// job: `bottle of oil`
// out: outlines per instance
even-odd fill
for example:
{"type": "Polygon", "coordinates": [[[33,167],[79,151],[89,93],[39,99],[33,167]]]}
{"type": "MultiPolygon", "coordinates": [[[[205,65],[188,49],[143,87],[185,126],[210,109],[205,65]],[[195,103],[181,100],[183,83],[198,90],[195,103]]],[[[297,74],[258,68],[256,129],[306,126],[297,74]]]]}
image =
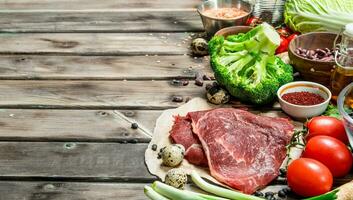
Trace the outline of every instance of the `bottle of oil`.
{"type": "Polygon", "coordinates": [[[346,25],[341,35],[341,41],[339,44],[335,45],[337,48],[335,52],[335,67],[333,72],[331,76],[331,84],[332,96],[334,100],[336,100],[338,95],[343,88],[352,82],[353,82],[353,23],[346,25]]]}

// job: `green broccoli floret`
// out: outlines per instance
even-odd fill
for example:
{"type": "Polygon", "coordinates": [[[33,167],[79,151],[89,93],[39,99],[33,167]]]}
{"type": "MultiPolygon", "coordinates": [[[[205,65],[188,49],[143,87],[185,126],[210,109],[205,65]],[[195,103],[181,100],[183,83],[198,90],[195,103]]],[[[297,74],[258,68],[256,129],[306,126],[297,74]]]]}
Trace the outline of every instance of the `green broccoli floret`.
{"type": "Polygon", "coordinates": [[[222,36],[214,36],[209,43],[209,48],[211,59],[211,65],[216,77],[217,81],[222,85],[234,96],[243,101],[251,102],[258,105],[269,103],[274,100],[277,91],[280,86],[293,80],[293,71],[291,66],[285,63],[278,57],[274,56],[275,51],[280,42],[279,36],[273,28],[265,23],[258,26],[245,34],[244,33],[228,36],[226,39],[222,36]]]}

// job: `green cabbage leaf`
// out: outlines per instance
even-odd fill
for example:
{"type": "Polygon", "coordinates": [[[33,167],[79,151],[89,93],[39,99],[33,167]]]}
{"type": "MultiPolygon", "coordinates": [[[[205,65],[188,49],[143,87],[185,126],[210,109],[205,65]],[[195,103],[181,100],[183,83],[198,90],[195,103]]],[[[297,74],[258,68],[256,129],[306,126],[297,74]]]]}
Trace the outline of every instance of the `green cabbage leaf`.
{"type": "Polygon", "coordinates": [[[353,23],[353,0],[287,0],[284,13],[285,22],[292,30],[297,31],[302,33],[318,31],[329,31],[338,33],[345,25],[349,23],[353,23]]]}

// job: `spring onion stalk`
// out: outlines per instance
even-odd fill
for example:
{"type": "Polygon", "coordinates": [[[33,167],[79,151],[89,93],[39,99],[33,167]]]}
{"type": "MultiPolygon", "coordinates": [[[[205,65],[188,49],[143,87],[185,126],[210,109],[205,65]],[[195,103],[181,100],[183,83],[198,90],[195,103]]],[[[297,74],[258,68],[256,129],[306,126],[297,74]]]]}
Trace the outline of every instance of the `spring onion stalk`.
{"type": "Polygon", "coordinates": [[[251,195],[244,194],[240,192],[238,192],[221,187],[214,185],[211,184],[202,179],[195,171],[191,173],[191,177],[194,183],[203,190],[210,193],[214,194],[221,197],[228,198],[234,200],[263,200],[263,198],[256,197],[251,195]]]}
{"type": "Polygon", "coordinates": [[[158,193],[172,200],[218,200],[228,200],[223,198],[194,192],[184,190],[180,190],[168,185],[158,181],[155,181],[152,185],[153,190],[158,193]]]}
{"type": "Polygon", "coordinates": [[[317,196],[309,198],[303,199],[306,200],[336,200],[337,198],[337,193],[339,190],[337,189],[332,191],[331,191],[327,193],[317,196]]]}
{"type": "Polygon", "coordinates": [[[149,186],[146,185],[144,188],[144,192],[147,197],[151,200],[169,200],[163,196],[155,191],[149,186]]]}
{"type": "Polygon", "coordinates": [[[317,196],[305,199],[303,200],[352,200],[353,198],[353,181],[351,181],[329,192],[322,195],[317,196]]]}

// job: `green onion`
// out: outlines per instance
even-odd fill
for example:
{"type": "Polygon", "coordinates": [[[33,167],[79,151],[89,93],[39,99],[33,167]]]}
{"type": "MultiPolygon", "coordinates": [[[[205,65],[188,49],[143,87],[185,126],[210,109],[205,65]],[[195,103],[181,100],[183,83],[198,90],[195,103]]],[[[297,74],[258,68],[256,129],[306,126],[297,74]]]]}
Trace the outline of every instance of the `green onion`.
{"type": "Polygon", "coordinates": [[[340,189],[337,189],[333,190],[327,193],[317,196],[309,198],[303,199],[306,200],[336,200],[337,198],[337,193],[339,190],[340,189]]]}
{"type": "Polygon", "coordinates": [[[146,185],[144,188],[144,192],[147,197],[152,200],[169,200],[155,191],[149,186],[146,185]]]}
{"type": "Polygon", "coordinates": [[[228,200],[223,198],[213,196],[184,190],[180,190],[168,185],[158,181],[156,181],[152,184],[152,188],[153,188],[155,192],[157,192],[162,195],[172,200],[228,200]]]}
{"type": "Polygon", "coordinates": [[[192,172],[191,175],[191,177],[194,183],[203,190],[205,191],[222,197],[227,198],[234,200],[263,200],[263,198],[256,197],[251,195],[244,194],[240,192],[238,192],[221,187],[214,185],[211,184],[202,179],[196,172],[192,172]]]}

